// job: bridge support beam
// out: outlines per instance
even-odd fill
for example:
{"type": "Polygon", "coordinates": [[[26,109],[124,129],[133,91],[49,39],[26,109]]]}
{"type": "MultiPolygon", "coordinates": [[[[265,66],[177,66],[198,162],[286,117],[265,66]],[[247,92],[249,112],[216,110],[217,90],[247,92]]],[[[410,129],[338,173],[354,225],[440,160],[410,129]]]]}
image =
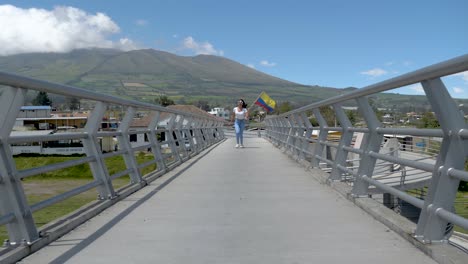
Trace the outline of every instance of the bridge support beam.
{"type": "Polygon", "coordinates": [[[102,151],[97,141],[98,140],[97,135],[98,129],[99,129],[104,115],[107,108],[107,104],[101,102],[97,102],[94,109],[93,109],[92,113],[88,119],[85,127],[88,137],[82,140],[83,146],[85,152],[88,157],[95,157],[94,161],[89,162],[89,165],[94,178],[94,179],[100,183],[97,188],[99,195],[100,199],[111,199],[115,197],[115,194],[109,174],[108,170],[102,157],[102,151]]]}
{"type": "Polygon", "coordinates": [[[308,118],[304,112],[302,112],[299,117],[302,121],[301,122],[303,126],[304,132],[303,130],[302,144],[301,148],[302,150],[301,159],[306,159],[306,157],[310,157],[309,150],[311,136],[313,131],[313,127],[308,118]]]}
{"type": "Polygon", "coordinates": [[[316,144],[315,145],[314,155],[311,162],[311,166],[314,168],[320,168],[320,159],[316,158],[322,156],[324,148],[324,144],[327,140],[328,136],[328,131],[325,129],[329,126],[328,125],[326,121],[323,117],[319,109],[317,108],[313,109],[314,114],[320,127],[319,133],[316,144]]]}
{"type": "Polygon", "coordinates": [[[349,146],[351,143],[353,135],[353,132],[348,130],[352,125],[343,109],[340,104],[334,104],[333,107],[335,111],[336,116],[343,130],[339,144],[337,150],[335,158],[335,162],[333,163],[332,170],[330,175],[329,180],[336,181],[340,181],[342,177],[341,178],[342,173],[338,167],[339,165],[345,167],[346,167],[346,163],[348,152],[342,148],[345,146],[349,146]]]}
{"type": "Polygon", "coordinates": [[[356,98],[358,105],[358,110],[364,119],[368,126],[369,132],[363,143],[364,148],[364,152],[361,156],[361,158],[358,170],[358,177],[356,178],[353,186],[352,195],[357,197],[362,196],[368,196],[368,191],[369,183],[362,178],[363,176],[372,177],[376,162],[376,159],[368,154],[372,153],[379,153],[381,143],[384,135],[377,133],[377,128],[381,127],[381,124],[374,112],[368,101],[366,97],[356,98]]]}
{"type": "Polygon", "coordinates": [[[462,139],[458,134],[459,130],[467,128],[463,115],[459,110],[455,102],[451,97],[440,78],[422,81],[423,88],[443,131],[444,135],[440,151],[433,174],[427,197],[425,198],[424,207],[421,211],[420,217],[415,234],[417,238],[425,242],[434,242],[447,240],[451,234],[449,229],[451,229],[448,222],[437,215],[437,211],[441,208],[447,211],[453,211],[453,206],[460,180],[447,174],[452,169],[464,170],[465,159],[468,153],[468,142],[462,139]]]}
{"type": "Polygon", "coordinates": [[[37,229],[33,219],[32,212],[27,202],[26,196],[20,180],[17,176],[17,171],[15,163],[13,159],[11,148],[8,142],[9,136],[22,105],[23,105],[26,92],[24,89],[10,87],[6,87],[3,92],[0,98],[0,113],[2,113],[0,117],[0,175],[0,216],[11,215],[12,220],[7,223],[7,229],[10,239],[7,244],[15,245],[23,242],[30,243],[39,237],[37,229]]]}
{"type": "Polygon", "coordinates": [[[158,140],[156,131],[158,127],[158,123],[160,119],[160,111],[156,112],[148,127],[150,131],[149,135],[149,140],[151,144],[151,150],[155,159],[155,161],[157,165],[157,171],[166,171],[167,169],[164,159],[162,155],[161,146],[158,140]]]}
{"type": "Polygon", "coordinates": [[[123,134],[117,137],[120,145],[125,152],[123,155],[124,161],[127,168],[133,170],[129,174],[132,183],[139,183],[143,181],[141,175],[139,171],[137,162],[135,158],[133,149],[130,142],[130,138],[129,129],[135,115],[136,111],[133,107],[128,107],[125,115],[119,126],[119,131],[123,134]]]}

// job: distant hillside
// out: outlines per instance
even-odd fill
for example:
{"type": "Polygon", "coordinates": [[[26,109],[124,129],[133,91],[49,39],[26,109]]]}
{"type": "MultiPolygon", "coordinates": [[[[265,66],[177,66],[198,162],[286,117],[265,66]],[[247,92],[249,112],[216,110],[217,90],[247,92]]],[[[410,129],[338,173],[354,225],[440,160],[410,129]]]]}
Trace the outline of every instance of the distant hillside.
{"type": "MultiPolygon", "coordinates": [[[[86,49],[73,51],[69,53],[35,53],[6,56],[0,56],[0,70],[60,83],[67,84],[121,97],[151,102],[161,94],[167,95],[177,103],[188,104],[201,100],[207,101],[212,106],[216,105],[223,106],[232,105],[237,98],[244,97],[248,102],[252,102],[261,91],[265,91],[273,98],[279,102],[289,101],[297,106],[311,103],[334,96],[352,91],[354,88],[339,89],[327,87],[301,85],[268,75],[229,59],[222,57],[207,55],[200,55],[192,57],[179,56],[166,52],[149,49],[124,52],[110,49],[86,49]]],[[[405,95],[384,94],[376,97],[374,101],[382,107],[404,106],[413,107],[424,107],[425,98],[405,95]]]]}

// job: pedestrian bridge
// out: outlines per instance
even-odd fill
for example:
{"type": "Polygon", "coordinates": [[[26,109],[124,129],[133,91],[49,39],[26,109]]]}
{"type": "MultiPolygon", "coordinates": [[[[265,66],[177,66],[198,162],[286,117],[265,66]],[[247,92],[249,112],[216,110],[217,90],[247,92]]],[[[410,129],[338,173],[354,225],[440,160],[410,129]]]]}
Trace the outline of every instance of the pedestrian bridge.
{"type": "Polygon", "coordinates": [[[468,174],[464,168],[468,151],[468,129],[463,114],[443,83],[442,77],[468,70],[468,54],[408,74],[302,107],[280,115],[272,115],[263,121],[263,130],[249,135],[245,140],[246,149],[236,149],[234,139],[225,130],[223,121],[203,113],[196,113],[98,94],[82,89],[0,72],[0,84],[4,86],[0,100],[0,203],[0,225],[6,226],[8,237],[0,252],[0,263],[81,263],[87,261],[94,263],[316,263],[367,262],[376,261],[387,263],[468,263],[468,254],[462,248],[462,234],[454,233],[454,227],[468,230],[468,221],[454,206],[460,181],[468,181],[468,174]],[[34,90],[87,100],[96,103],[83,129],[72,132],[41,135],[11,135],[17,118],[29,90],[34,90]],[[417,83],[422,85],[429,104],[440,124],[440,129],[423,129],[385,126],[379,119],[366,96],[417,83]],[[22,183],[23,179],[52,171],[84,165],[90,168],[94,179],[86,184],[33,204],[29,203],[22,183]],[[69,161],[24,169],[16,166],[11,147],[26,144],[65,140],[81,141],[85,155],[69,161]],[[34,213],[89,190],[97,191],[98,200],[44,226],[36,226],[34,213]],[[122,108],[124,115],[116,130],[104,131],[99,127],[108,109],[122,108]],[[116,138],[119,150],[104,152],[99,140],[105,137],[116,138]],[[357,106],[359,122],[352,121],[342,106],[350,103],[357,106]],[[118,171],[108,165],[107,159],[116,156],[122,157],[125,169],[118,171]],[[143,129],[133,129],[131,123],[144,114],[149,121],[143,129]],[[144,135],[147,140],[141,145],[135,145],[130,141],[131,135],[144,135]],[[115,187],[115,180],[124,176],[130,179],[129,184],[121,188],[115,187]],[[410,221],[405,216],[403,205],[411,207],[416,214],[410,221]],[[136,157],[143,151],[153,158],[142,163],[136,157]],[[423,139],[417,142],[399,141],[401,136],[423,139]],[[410,189],[421,189],[421,194],[413,194],[410,189]]]}
{"type": "Polygon", "coordinates": [[[355,263],[436,263],[406,240],[328,186],[320,182],[321,171],[307,171],[265,139],[256,137],[247,137],[244,149],[234,149],[235,139],[230,138],[215,147],[211,148],[118,203],[38,252],[24,259],[21,263],[266,263],[345,263],[351,261],[355,263]]]}

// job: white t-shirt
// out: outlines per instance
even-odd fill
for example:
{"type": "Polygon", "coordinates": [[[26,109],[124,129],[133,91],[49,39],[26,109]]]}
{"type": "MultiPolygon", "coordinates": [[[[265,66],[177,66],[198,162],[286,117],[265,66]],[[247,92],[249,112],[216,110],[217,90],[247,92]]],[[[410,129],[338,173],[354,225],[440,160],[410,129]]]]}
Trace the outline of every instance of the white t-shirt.
{"type": "Polygon", "coordinates": [[[238,107],[235,107],[233,110],[233,111],[235,114],[235,118],[240,120],[244,120],[247,112],[247,110],[248,109],[244,108],[240,111],[239,112],[238,107]]]}

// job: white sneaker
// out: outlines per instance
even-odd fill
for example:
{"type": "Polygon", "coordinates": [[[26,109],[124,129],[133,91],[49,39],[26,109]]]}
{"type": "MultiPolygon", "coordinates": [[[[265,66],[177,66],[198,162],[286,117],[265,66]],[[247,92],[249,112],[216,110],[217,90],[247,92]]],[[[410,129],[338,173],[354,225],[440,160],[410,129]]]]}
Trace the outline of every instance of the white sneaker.
{"type": "Polygon", "coordinates": [[[237,145],[234,147],[239,148],[239,144],[235,144],[237,145]]]}
{"type": "Polygon", "coordinates": [[[241,143],[240,148],[244,148],[244,147],[241,143]]]}

